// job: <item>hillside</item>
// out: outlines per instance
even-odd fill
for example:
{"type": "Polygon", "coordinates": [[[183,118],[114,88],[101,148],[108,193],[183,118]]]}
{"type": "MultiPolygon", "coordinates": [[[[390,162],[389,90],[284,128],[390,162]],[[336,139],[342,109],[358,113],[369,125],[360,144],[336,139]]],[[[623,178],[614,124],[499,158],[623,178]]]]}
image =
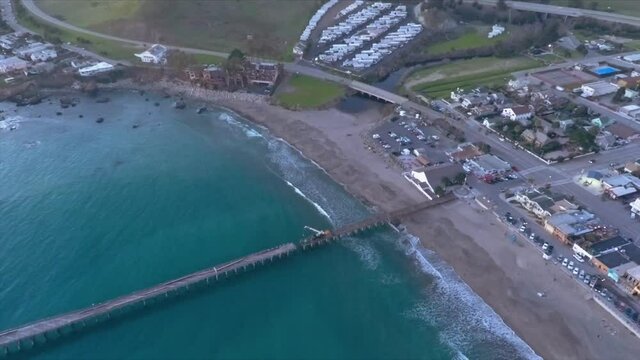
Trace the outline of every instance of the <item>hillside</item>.
{"type": "Polygon", "coordinates": [[[36,0],[37,5],[46,12],[75,25],[118,36],[146,41],[223,51],[239,48],[252,55],[280,58],[286,58],[313,12],[322,4],[322,0],[291,1],[287,0],[219,0],[213,1],[203,0],[183,1],[161,0],[36,0]]]}

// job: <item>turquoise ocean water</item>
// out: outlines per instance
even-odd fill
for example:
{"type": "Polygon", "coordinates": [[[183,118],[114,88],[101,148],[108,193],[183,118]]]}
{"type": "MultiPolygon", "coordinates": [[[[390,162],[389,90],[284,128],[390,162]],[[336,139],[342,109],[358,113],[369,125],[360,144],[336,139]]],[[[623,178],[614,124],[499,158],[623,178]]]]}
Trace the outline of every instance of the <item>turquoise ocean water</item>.
{"type": "MultiPolygon", "coordinates": [[[[218,108],[197,116],[193,104],[185,110],[173,110],[170,99],[128,92],[110,94],[112,101],[103,105],[82,97],[78,106],[61,110],[56,99],[34,107],[18,108],[3,102],[5,121],[19,125],[14,131],[0,130],[0,330],[115,297],[256,251],[303,238],[305,225],[323,229],[364,218],[370,212],[319,169],[286,144],[230,112],[218,108]],[[106,118],[102,125],[94,121],[99,117],[106,118]]],[[[433,253],[412,247],[416,239],[382,229],[271,265],[199,291],[15,356],[19,358],[60,359],[501,359],[537,358],[533,352],[433,253]]]]}

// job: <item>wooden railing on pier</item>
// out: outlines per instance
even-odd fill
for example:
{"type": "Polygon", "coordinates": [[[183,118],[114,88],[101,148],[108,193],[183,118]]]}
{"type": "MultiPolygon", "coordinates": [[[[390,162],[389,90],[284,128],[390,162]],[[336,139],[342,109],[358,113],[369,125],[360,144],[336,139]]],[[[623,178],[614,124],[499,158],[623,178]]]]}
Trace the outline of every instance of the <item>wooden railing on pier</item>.
{"type": "Polygon", "coordinates": [[[361,231],[395,221],[425,209],[439,205],[454,199],[453,194],[411,206],[397,211],[375,215],[362,221],[344,226],[334,230],[327,236],[311,238],[302,240],[299,245],[289,243],[265,250],[210,268],[193,273],[158,285],[123,296],[83,309],[44,319],[12,329],[0,332],[0,356],[16,351],[20,351],[24,346],[34,346],[37,340],[46,341],[48,335],[59,334],[61,330],[70,328],[74,326],[84,327],[89,321],[103,317],[109,318],[114,312],[140,304],[146,305],[147,301],[164,296],[168,297],[170,293],[179,291],[201,283],[227,276],[232,272],[236,273],[240,270],[288,255],[299,249],[303,250],[348,236],[353,235],[361,231]]]}

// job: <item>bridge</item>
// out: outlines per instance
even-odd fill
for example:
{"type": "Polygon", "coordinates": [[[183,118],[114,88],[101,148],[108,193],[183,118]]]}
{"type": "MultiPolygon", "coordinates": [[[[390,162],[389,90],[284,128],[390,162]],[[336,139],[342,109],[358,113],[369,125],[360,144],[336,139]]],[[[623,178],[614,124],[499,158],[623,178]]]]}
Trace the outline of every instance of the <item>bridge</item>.
{"type": "Polygon", "coordinates": [[[78,310],[40,320],[11,329],[0,332],[0,356],[7,356],[14,353],[29,349],[74,331],[79,331],[93,325],[116,317],[127,311],[150,305],[152,301],[165,299],[175,294],[179,294],[202,285],[207,285],[242,271],[284,258],[294,253],[304,251],[370,229],[394,222],[423,210],[437,206],[456,198],[450,194],[431,201],[423,202],[395,211],[387,213],[381,213],[361,221],[347,225],[325,233],[304,239],[298,244],[290,243],[253,253],[243,257],[138,291],[78,310]]]}

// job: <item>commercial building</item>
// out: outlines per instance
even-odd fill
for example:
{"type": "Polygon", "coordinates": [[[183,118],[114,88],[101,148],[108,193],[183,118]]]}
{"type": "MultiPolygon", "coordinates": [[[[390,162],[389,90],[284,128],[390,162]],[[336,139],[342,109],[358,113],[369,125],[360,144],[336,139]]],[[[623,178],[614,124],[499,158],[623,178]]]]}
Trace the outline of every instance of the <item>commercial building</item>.
{"type": "Polygon", "coordinates": [[[110,71],[114,69],[114,65],[104,62],[100,62],[96,64],[86,67],[80,68],[78,71],[79,75],[84,76],[89,76],[96,75],[96,74],[110,71]]]}
{"type": "Polygon", "coordinates": [[[154,44],[147,50],[141,53],[133,54],[137,57],[144,63],[163,64],[167,63],[166,62],[167,49],[165,46],[158,44],[154,44]]]}
{"type": "Polygon", "coordinates": [[[582,97],[598,97],[616,92],[618,89],[618,85],[610,83],[606,81],[599,81],[581,85],[582,97]]]}
{"type": "Polygon", "coordinates": [[[553,199],[547,195],[542,193],[535,189],[527,190],[516,193],[514,197],[517,202],[521,205],[527,210],[532,213],[539,218],[543,219],[551,216],[553,211],[552,207],[555,203],[553,199]]]}
{"type": "Polygon", "coordinates": [[[0,73],[7,73],[26,69],[28,66],[27,62],[17,57],[11,57],[0,60],[0,73]]]}
{"type": "Polygon", "coordinates": [[[511,165],[494,155],[489,154],[485,154],[469,160],[464,165],[465,170],[473,173],[479,177],[490,177],[503,175],[511,171],[511,165]]]}
{"type": "Polygon", "coordinates": [[[567,244],[571,243],[574,237],[586,234],[593,231],[593,227],[597,222],[595,215],[585,210],[581,210],[577,211],[569,211],[555,214],[546,219],[545,224],[545,229],[563,242],[567,244]]]}
{"type": "Polygon", "coordinates": [[[636,267],[640,264],[640,248],[631,243],[629,244],[615,248],[613,251],[607,252],[595,257],[591,260],[595,267],[604,273],[613,280],[617,282],[630,270],[636,267]]]}
{"type": "Polygon", "coordinates": [[[631,217],[634,218],[640,216],[640,198],[636,198],[633,202],[630,203],[631,213],[631,217]]]}

